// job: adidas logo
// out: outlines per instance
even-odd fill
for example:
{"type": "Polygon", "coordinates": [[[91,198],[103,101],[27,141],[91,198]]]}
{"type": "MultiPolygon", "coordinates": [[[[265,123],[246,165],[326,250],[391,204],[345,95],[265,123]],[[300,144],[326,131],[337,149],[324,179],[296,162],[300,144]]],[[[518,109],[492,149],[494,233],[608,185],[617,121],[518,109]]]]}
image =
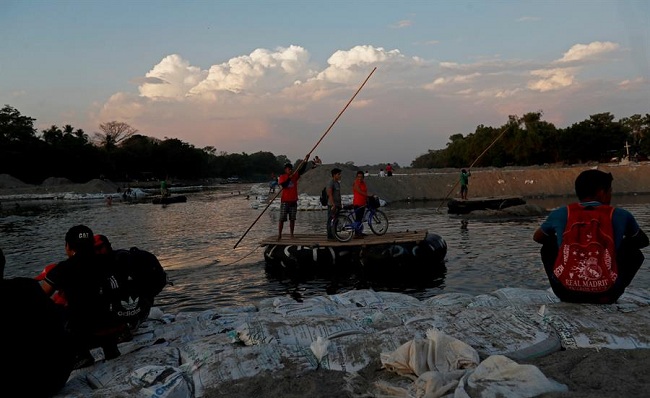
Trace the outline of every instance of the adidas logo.
{"type": "Polygon", "coordinates": [[[139,301],[139,297],[136,297],[135,300],[131,297],[127,297],[129,298],[125,301],[120,302],[122,306],[125,310],[130,311],[134,309],[138,306],[139,301]]]}

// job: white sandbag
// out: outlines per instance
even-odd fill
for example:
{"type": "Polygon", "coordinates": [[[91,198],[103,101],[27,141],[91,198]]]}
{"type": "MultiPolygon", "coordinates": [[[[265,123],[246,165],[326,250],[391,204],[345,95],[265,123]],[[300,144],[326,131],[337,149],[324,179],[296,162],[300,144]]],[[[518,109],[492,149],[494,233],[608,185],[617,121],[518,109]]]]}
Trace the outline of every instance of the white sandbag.
{"type": "Polygon", "coordinates": [[[557,332],[561,339],[563,347],[568,349],[575,348],[600,348],[621,349],[650,348],[650,305],[636,306],[636,310],[632,310],[632,304],[625,305],[623,312],[619,310],[618,304],[597,305],[589,304],[578,304],[562,303],[546,307],[545,321],[557,332]]]}
{"type": "Polygon", "coordinates": [[[136,370],[143,366],[143,364],[160,366],[166,368],[179,366],[181,362],[179,349],[175,347],[159,347],[155,346],[146,348],[128,355],[123,355],[112,360],[100,363],[90,368],[86,378],[91,386],[96,389],[124,385],[131,385],[133,374],[136,370]]]}
{"type": "Polygon", "coordinates": [[[487,358],[483,361],[472,371],[463,376],[456,389],[454,397],[460,398],[465,397],[497,397],[522,398],[535,397],[543,394],[555,392],[568,392],[567,386],[547,378],[538,368],[532,365],[521,365],[504,356],[496,355],[487,358]]]}
{"type": "Polygon", "coordinates": [[[247,345],[274,344],[308,346],[320,336],[331,340],[341,336],[352,334],[365,334],[369,331],[354,320],[347,317],[322,316],[302,318],[293,317],[277,319],[260,318],[246,322],[236,328],[236,341],[241,342],[247,345]]]}
{"type": "Polygon", "coordinates": [[[193,382],[187,380],[185,374],[177,368],[166,366],[149,365],[151,366],[144,366],[134,371],[131,376],[131,386],[141,387],[138,395],[142,397],[179,398],[185,398],[195,396],[193,382]]]}
{"type": "Polygon", "coordinates": [[[437,330],[432,329],[427,332],[427,339],[414,339],[400,346],[396,351],[388,353],[382,353],[380,360],[385,368],[399,374],[407,374],[411,373],[418,376],[428,371],[448,372],[460,369],[474,368],[480,361],[478,354],[472,347],[463,342],[437,330]]]}

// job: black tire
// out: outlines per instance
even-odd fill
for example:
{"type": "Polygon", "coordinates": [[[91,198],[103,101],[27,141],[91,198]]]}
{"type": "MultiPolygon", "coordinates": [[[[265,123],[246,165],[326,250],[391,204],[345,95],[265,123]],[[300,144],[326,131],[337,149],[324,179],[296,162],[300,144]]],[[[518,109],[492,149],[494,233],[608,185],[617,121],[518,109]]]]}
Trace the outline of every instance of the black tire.
{"type": "Polygon", "coordinates": [[[353,221],[354,221],[350,215],[346,213],[340,213],[334,221],[333,228],[335,238],[341,242],[346,242],[350,241],[353,237],[354,233],[353,221]]]}
{"type": "Polygon", "coordinates": [[[389,224],[389,220],[383,211],[377,209],[371,219],[368,220],[368,224],[372,232],[376,235],[383,235],[387,232],[389,224]]]}

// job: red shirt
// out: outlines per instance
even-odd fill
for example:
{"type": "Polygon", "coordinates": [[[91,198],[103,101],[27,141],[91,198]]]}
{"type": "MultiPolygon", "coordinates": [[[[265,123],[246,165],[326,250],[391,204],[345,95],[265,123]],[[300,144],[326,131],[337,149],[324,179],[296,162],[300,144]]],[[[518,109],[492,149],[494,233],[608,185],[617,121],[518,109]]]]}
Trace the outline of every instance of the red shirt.
{"type": "Polygon", "coordinates": [[[353,206],[365,206],[367,201],[367,186],[364,179],[355,179],[353,186],[353,206]],[[357,190],[361,191],[362,193],[357,192],[357,190]]]}
{"type": "Polygon", "coordinates": [[[298,202],[298,181],[300,177],[300,174],[296,172],[290,179],[288,186],[283,186],[284,181],[285,183],[289,178],[290,174],[285,173],[280,176],[278,180],[279,185],[284,187],[282,188],[281,197],[281,202],[298,202]]]}

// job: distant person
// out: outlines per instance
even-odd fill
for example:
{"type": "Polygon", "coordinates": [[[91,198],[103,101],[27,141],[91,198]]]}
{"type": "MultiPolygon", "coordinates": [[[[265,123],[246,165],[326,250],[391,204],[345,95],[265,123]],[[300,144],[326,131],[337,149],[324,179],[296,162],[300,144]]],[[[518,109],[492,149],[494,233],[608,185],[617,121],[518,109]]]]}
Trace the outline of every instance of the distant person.
{"type": "Polygon", "coordinates": [[[322,161],[319,157],[317,154],[313,160],[313,166],[316,167],[322,165],[322,161]]]}
{"type": "Polygon", "coordinates": [[[332,225],[342,207],[342,203],[340,182],[342,177],[342,170],[338,168],[333,168],[331,171],[331,180],[327,183],[326,188],[328,199],[328,205],[327,234],[327,239],[335,239],[334,232],[332,229],[332,225]]]}
{"type": "Polygon", "coordinates": [[[364,173],[364,177],[369,177],[370,175],[369,171],[367,169],[364,173]]]}
{"type": "Polygon", "coordinates": [[[71,337],[65,329],[65,319],[62,309],[53,302],[43,291],[36,280],[29,278],[16,278],[4,279],[5,257],[0,248],[0,299],[2,314],[3,330],[0,345],[0,355],[5,365],[0,375],[0,381],[6,390],[11,386],[20,392],[14,395],[43,398],[55,395],[64,387],[73,369],[74,355],[71,337]]]}
{"type": "Polygon", "coordinates": [[[161,182],[160,189],[162,198],[166,198],[170,196],[167,177],[166,179],[162,179],[161,182]]]}
{"type": "Polygon", "coordinates": [[[269,194],[275,193],[275,190],[278,186],[278,178],[274,172],[272,172],[271,175],[271,179],[269,183],[269,194]]]}
{"type": "Polygon", "coordinates": [[[575,181],[575,189],[579,202],[570,204],[552,211],[538,229],[534,232],[533,239],[542,245],[541,256],[552,290],[559,299],[567,302],[603,304],[616,302],[633,279],[643,262],[644,257],[640,250],[649,244],[648,237],[639,226],[632,214],[626,210],[610,206],[612,195],[612,174],[591,168],[579,174],[575,181]]]}
{"type": "MultiPolygon", "coordinates": [[[[369,196],[367,186],[365,181],[364,172],[360,170],[356,172],[356,177],[354,181],[352,186],[353,196],[353,206],[355,214],[355,221],[362,223],[369,196]]],[[[355,237],[361,238],[367,235],[362,232],[362,228],[355,231],[355,237]]]]}
{"type": "Polygon", "coordinates": [[[125,323],[118,323],[103,305],[102,288],[103,282],[111,273],[111,261],[109,257],[95,254],[95,245],[94,235],[91,229],[84,225],[77,225],[70,228],[65,236],[65,250],[68,258],[58,263],[48,271],[43,280],[39,282],[42,289],[48,297],[59,291],[63,293],[67,302],[65,309],[68,331],[72,334],[75,347],[74,351],[76,358],[75,368],[85,367],[94,364],[94,359],[90,352],[91,348],[102,347],[105,359],[111,359],[121,355],[116,345],[126,329],[125,323]]]}
{"type": "Polygon", "coordinates": [[[392,164],[388,163],[386,166],[385,171],[387,176],[389,176],[389,177],[393,175],[393,169],[392,164]]]}
{"type": "Polygon", "coordinates": [[[284,224],[289,218],[290,233],[290,237],[293,238],[294,234],[295,223],[297,215],[298,187],[298,181],[301,175],[305,172],[309,157],[309,153],[305,157],[298,171],[294,172],[292,163],[286,163],[284,167],[284,173],[279,177],[278,182],[282,189],[281,193],[280,216],[278,227],[278,240],[281,240],[284,224]]]}
{"type": "Polygon", "coordinates": [[[465,169],[462,169],[460,175],[460,191],[461,199],[466,200],[467,200],[468,189],[469,181],[469,177],[471,176],[471,172],[465,169]]]}
{"type": "Polygon", "coordinates": [[[380,170],[378,174],[379,177],[385,177],[386,175],[384,170],[383,168],[381,169],[380,170]]]}

